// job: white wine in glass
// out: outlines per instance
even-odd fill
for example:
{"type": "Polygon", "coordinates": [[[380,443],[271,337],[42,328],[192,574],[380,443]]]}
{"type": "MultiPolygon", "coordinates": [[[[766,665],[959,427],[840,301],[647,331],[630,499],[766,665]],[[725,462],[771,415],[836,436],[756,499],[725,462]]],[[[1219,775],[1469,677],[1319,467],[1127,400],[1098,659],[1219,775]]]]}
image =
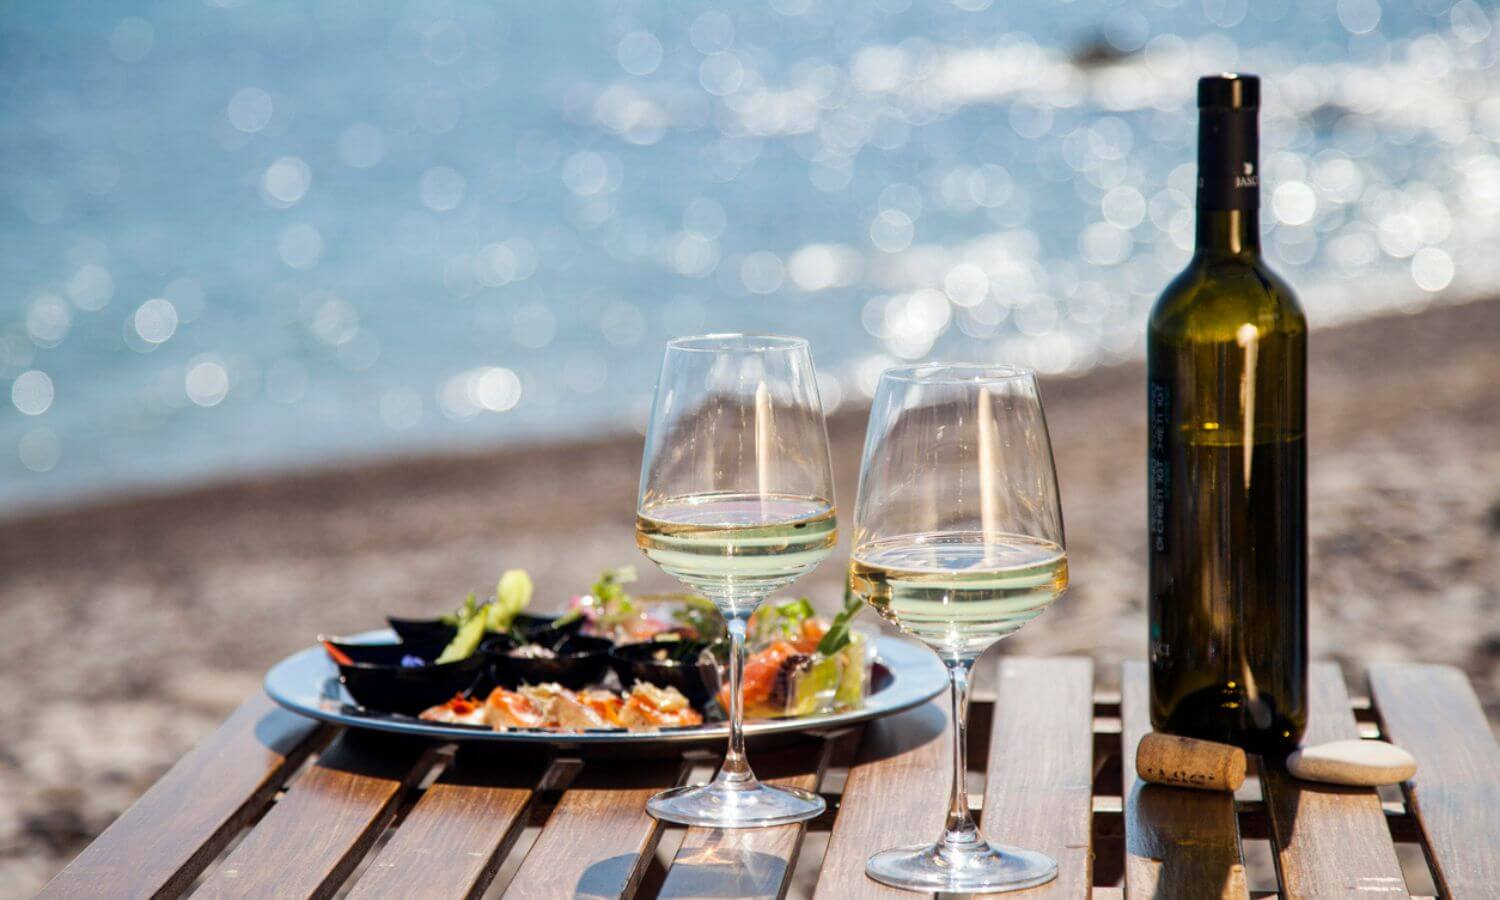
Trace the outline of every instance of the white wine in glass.
{"type": "Polygon", "coordinates": [[[1065,550],[1054,542],[1020,535],[997,535],[989,539],[979,531],[912,535],[874,541],[859,548],[850,565],[851,588],[883,617],[947,656],[980,653],[1044,611],[1067,586],[1068,569],[1065,550]]]}
{"type": "Polygon", "coordinates": [[[648,429],[636,518],[637,544],[647,557],[668,573],[711,599],[726,617],[731,642],[729,658],[730,738],[724,762],[712,783],[678,788],[653,796],[646,809],[657,818],[681,824],[725,828],[761,827],[811,819],[823,811],[825,802],[813,792],[761,785],[750,768],[744,752],[742,680],[746,620],[766,596],[814,569],[832,550],[838,538],[826,430],[808,344],[799,338],[733,334],[674,339],[668,344],[648,429]]]}
{"type": "Polygon", "coordinates": [[[1069,584],[1060,505],[1050,445],[1035,379],[1030,372],[999,366],[934,364],[887,370],[878,384],[866,437],[855,516],[855,541],[849,569],[849,588],[891,622],[938,653],[950,672],[954,749],[953,785],[945,831],[935,843],[881,851],[868,860],[866,874],[884,884],[925,892],[972,893],[1019,890],[1055,879],[1057,864],[1043,853],[988,843],[972,819],[964,786],[969,678],[974,661],[991,646],[1046,610],[1069,584]]]}
{"type": "Polygon", "coordinates": [[[739,493],[708,493],[675,498],[652,506],[638,514],[636,525],[638,544],[648,558],[674,577],[701,591],[718,589],[731,579],[739,589],[776,590],[817,566],[831,551],[837,538],[834,505],[820,498],[739,493]]]}

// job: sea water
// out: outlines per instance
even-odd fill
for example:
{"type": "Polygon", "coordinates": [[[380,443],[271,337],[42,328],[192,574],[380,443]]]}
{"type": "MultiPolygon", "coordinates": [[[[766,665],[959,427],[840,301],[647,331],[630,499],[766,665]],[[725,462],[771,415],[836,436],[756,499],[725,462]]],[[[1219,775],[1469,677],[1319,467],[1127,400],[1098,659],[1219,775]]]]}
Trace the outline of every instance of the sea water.
{"type": "Polygon", "coordinates": [[[1159,285],[1182,266],[1192,238],[1194,81],[1201,72],[1240,69],[1264,76],[1262,179],[1267,253],[1302,293],[1314,324],[1422,305],[1494,282],[1500,222],[1500,20],[1473,0],[1111,3],[1006,4],[980,0],[777,0],[752,4],[529,4],[236,0],[143,5],[63,0],[0,11],[0,284],[0,486],[11,510],[94,492],[375,455],[624,431],[641,425],[665,338],[705,330],[773,330],[811,338],[826,407],[861,403],[884,366],[929,356],[1000,360],[1063,375],[1139,355],[1144,316],[1159,285]]]}

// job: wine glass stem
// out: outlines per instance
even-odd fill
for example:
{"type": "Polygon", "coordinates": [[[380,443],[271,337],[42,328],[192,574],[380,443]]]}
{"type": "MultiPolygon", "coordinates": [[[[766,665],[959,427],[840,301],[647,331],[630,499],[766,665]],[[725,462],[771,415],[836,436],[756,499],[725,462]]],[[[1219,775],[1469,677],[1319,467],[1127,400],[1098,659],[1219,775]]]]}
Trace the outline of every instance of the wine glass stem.
{"type": "Polygon", "coordinates": [[[945,659],[950,681],[950,694],[953,729],[953,777],[950,809],[940,847],[958,849],[972,846],[982,840],[970,812],[966,788],[967,754],[966,732],[971,670],[974,659],[945,659]]]}
{"type": "Polygon", "coordinates": [[[719,781],[729,785],[746,785],[754,783],[755,778],[746,758],[744,741],[743,722],[744,713],[742,683],[745,660],[746,616],[740,613],[740,609],[754,609],[753,604],[748,606],[736,606],[735,611],[726,616],[731,642],[729,658],[730,733],[728,749],[718,777],[719,781]]]}

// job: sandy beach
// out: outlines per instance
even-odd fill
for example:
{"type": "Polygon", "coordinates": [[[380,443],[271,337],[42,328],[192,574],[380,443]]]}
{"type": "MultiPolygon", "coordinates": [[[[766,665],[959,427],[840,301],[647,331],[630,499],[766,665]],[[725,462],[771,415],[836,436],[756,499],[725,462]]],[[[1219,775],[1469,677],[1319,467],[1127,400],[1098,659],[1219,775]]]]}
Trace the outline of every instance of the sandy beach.
{"type": "MultiPolygon", "coordinates": [[[[0,730],[0,896],[28,896],[251,691],[268,665],[323,633],[375,628],[385,612],[427,614],[451,608],[467,589],[487,590],[504,567],[525,567],[536,579],[539,608],[561,605],[608,565],[637,564],[643,590],[674,587],[636,554],[631,530],[640,437],[622,434],[589,442],[415,458],[212,484],[168,494],[105,501],[0,520],[0,730]]],[[[1500,413],[1500,301],[1486,301],[1315,331],[1311,355],[1310,493],[1312,644],[1315,656],[1340,661],[1352,679],[1369,662],[1406,659],[1454,663],[1473,678],[1493,722],[1500,718],[1500,413]]],[[[1090,655],[1108,678],[1122,659],[1143,655],[1145,644],[1143,369],[1133,364],[1043,384],[1060,473],[1074,586],[1056,608],[1003,648],[1009,653],[1090,655]]],[[[830,420],[840,502],[852,504],[865,413],[845,410],[830,420]]],[[[799,586],[826,610],[836,603],[842,566],[829,563],[799,586]]]]}

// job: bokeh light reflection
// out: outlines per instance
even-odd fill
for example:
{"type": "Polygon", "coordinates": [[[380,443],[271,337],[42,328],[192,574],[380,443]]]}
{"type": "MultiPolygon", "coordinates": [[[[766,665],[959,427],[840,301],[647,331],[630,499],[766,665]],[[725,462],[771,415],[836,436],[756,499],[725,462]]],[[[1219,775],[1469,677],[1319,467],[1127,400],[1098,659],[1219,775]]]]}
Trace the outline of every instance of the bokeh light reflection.
{"type": "Polygon", "coordinates": [[[1494,9],[1476,0],[1344,0],[1304,7],[1281,0],[1201,0],[1140,5],[1088,0],[1059,5],[781,0],[733,8],[608,6],[568,21],[553,8],[419,1],[394,11],[357,4],[241,8],[238,0],[94,15],[70,42],[53,41],[61,12],[11,11],[6,196],[13,212],[12,297],[0,322],[0,371],[18,413],[0,421],[17,493],[73,490],[117,478],[154,478],[178,462],[235,465],[237,447],[266,461],[455,441],[518,439],[631,425],[654,374],[653,347],[672,334],[709,329],[791,330],[813,338],[828,406],[858,402],[882,364],[934,355],[1015,361],[1062,374],[1138,354],[1144,311],[1193,246],[1193,77],[1238,66],[1267,75],[1262,122],[1265,244],[1318,323],[1467,297],[1486,281],[1500,236],[1500,91],[1494,9]],[[73,447],[97,447],[131,428],[113,469],[73,447]]]}

